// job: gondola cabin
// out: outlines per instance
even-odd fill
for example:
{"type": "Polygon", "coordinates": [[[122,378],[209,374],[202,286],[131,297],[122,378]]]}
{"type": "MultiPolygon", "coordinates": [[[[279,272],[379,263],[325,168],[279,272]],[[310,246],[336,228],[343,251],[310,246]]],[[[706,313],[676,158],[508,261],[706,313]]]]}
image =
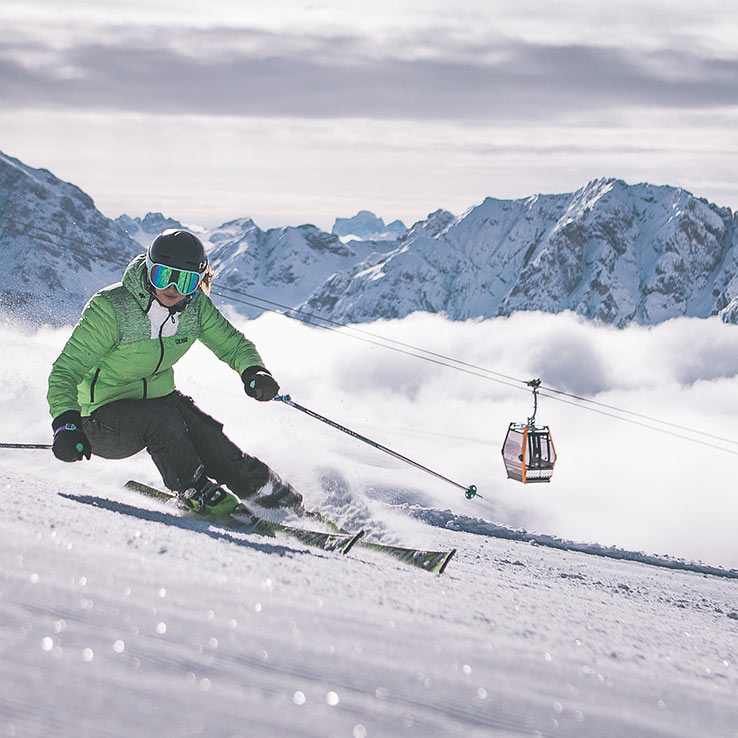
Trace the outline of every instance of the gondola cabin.
{"type": "Polygon", "coordinates": [[[523,483],[536,483],[549,482],[553,473],[556,458],[556,454],[549,428],[545,426],[537,426],[529,424],[511,423],[508,430],[502,449],[502,454],[508,478],[514,479],[523,483]]]}

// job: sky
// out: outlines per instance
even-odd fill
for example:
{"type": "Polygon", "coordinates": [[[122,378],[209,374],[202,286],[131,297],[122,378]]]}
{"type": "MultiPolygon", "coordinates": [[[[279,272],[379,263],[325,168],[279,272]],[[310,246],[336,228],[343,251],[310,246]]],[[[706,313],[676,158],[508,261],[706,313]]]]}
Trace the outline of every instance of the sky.
{"type": "Polygon", "coordinates": [[[738,207],[738,6],[731,0],[659,0],[594,3],[583,0],[501,2],[497,0],[345,0],[330,2],[215,0],[68,0],[5,0],[0,7],[0,151],[82,187],[108,217],[159,211],[184,222],[209,226],[247,215],[263,228],[310,222],[329,230],[334,220],[368,208],[389,221],[399,218],[409,225],[441,207],[459,214],[487,197],[516,198],[539,193],[570,192],[599,176],[679,186],[723,206],[738,207]]]}
{"type": "MultiPolygon", "coordinates": [[[[500,451],[510,422],[525,422],[532,410],[532,395],[520,382],[515,387],[398,353],[333,331],[320,330],[272,313],[251,321],[231,315],[233,321],[256,345],[269,370],[294,401],[464,486],[476,485],[481,496],[467,501],[463,491],[281,403],[257,403],[245,397],[239,376],[198,343],[176,366],[177,386],[223,424],[226,433],[245,451],[262,459],[303,494],[309,507],[325,509],[333,489],[343,490],[364,521],[385,521],[393,505],[427,508],[566,539],[738,569],[735,528],[738,505],[734,481],[738,432],[738,356],[733,327],[718,320],[681,318],[650,327],[632,325],[621,330],[590,323],[570,313],[551,315],[534,312],[480,321],[452,322],[439,315],[417,314],[401,320],[362,325],[362,331],[405,342],[524,380],[540,376],[547,386],[581,395],[664,422],[629,415],[631,422],[615,419],[613,410],[595,406],[593,410],[541,396],[536,421],[550,427],[558,457],[551,484],[523,484],[507,479],[500,451]],[[525,336],[527,350],[520,352],[520,336],[525,336]]],[[[36,331],[2,326],[0,340],[16,361],[0,363],[0,437],[10,443],[49,443],[51,431],[45,396],[49,368],[69,335],[71,327],[36,331]]],[[[145,452],[123,462],[100,459],[74,464],[59,464],[48,451],[2,451],[3,466],[68,483],[115,490],[132,476],[154,485],[162,482],[145,452]]],[[[397,510],[398,531],[409,513],[397,510]]]]}

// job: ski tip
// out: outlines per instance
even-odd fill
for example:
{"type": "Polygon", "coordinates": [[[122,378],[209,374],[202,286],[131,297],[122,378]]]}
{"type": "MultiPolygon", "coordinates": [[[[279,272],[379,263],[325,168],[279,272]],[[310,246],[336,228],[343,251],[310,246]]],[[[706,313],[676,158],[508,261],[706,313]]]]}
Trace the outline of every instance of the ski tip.
{"type": "Polygon", "coordinates": [[[438,575],[442,574],[453,557],[456,553],[458,549],[454,548],[447,555],[438,571],[438,575]]]}

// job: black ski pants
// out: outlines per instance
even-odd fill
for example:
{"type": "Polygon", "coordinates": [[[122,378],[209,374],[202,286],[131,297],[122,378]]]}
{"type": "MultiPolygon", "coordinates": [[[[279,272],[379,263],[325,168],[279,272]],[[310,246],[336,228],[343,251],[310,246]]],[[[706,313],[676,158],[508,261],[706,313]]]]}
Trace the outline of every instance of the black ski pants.
{"type": "Polygon", "coordinates": [[[176,391],[164,397],[148,399],[124,399],[104,405],[82,420],[83,429],[90,441],[93,454],[108,459],[119,459],[131,456],[144,449],[148,451],[168,488],[179,492],[191,486],[201,465],[209,478],[226,485],[242,499],[252,497],[272,481],[269,499],[278,504],[293,504],[300,496],[261,461],[244,453],[223,433],[222,424],[199,409],[191,398],[176,391]]]}

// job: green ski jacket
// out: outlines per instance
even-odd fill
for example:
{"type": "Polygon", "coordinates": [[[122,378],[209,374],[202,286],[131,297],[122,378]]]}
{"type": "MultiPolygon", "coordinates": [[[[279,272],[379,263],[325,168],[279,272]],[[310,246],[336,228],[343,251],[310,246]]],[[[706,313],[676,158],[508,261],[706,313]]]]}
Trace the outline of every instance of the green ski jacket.
{"type": "Polygon", "coordinates": [[[180,313],[170,313],[155,300],[147,288],[145,256],[141,254],[128,265],[121,282],[103,289],[90,299],[64,348],[52,367],[47,396],[52,419],[69,410],[77,410],[85,417],[102,405],[118,400],[163,397],[175,389],[173,366],[198,339],[239,374],[251,366],[264,366],[254,345],[223,316],[207,295],[198,287],[195,298],[180,313]]]}

